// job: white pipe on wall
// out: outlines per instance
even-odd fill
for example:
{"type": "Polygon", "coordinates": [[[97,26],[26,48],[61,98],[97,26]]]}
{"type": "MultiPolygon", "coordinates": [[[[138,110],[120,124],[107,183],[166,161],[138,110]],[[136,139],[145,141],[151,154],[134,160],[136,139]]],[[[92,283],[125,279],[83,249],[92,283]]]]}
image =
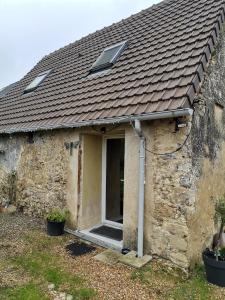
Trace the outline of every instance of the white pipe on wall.
{"type": "Polygon", "coordinates": [[[138,233],[137,250],[137,254],[139,258],[143,257],[144,253],[143,247],[144,243],[144,209],[145,189],[145,138],[142,131],[141,127],[141,123],[139,120],[135,120],[135,126],[134,128],[140,140],[139,143],[139,187],[138,208],[138,233]]]}
{"type": "Polygon", "coordinates": [[[145,138],[141,136],[140,140],[140,144],[139,171],[139,200],[138,219],[138,244],[137,251],[138,257],[143,257],[143,253],[144,235],[144,209],[145,189],[145,138]]]}

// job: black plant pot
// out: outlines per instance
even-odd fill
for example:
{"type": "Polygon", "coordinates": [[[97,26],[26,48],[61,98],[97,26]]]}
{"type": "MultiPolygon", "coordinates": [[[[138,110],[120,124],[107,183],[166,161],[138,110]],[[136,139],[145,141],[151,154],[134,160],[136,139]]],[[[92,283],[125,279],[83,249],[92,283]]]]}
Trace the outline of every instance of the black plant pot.
{"type": "Polygon", "coordinates": [[[217,261],[213,253],[208,250],[205,250],[202,255],[205,266],[207,280],[208,282],[218,286],[225,287],[225,261],[217,261]]]}
{"type": "Polygon", "coordinates": [[[51,221],[47,220],[47,234],[51,236],[59,236],[64,234],[64,231],[65,221],[61,222],[51,221]]]}

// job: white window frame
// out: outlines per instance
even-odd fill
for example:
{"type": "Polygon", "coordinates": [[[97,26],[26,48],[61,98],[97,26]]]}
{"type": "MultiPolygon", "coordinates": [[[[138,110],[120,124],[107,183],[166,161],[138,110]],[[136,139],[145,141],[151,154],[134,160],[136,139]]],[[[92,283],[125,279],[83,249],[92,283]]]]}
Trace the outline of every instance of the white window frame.
{"type": "MultiPolygon", "coordinates": [[[[97,73],[98,71],[98,63],[101,59],[102,55],[103,57],[104,52],[105,52],[114,48],[120,46],[120,47],[116,53],[113,57],[109,62],[111,64],[115,63],[115,62],[122,52],[126,47],[127,45],[127,41],[123,41],[123,42],[118,43],[108,47],[103,50],[103,51],[94,63],[91,68],[91,70],[95,71],[95,68],[97,73]]],[[[101,69],[101,65],[99,65],[99,72],[101,69]]]]}
{"type": "Polygon", "coordinates": [[[49,71],[45,71],[37,75],[36,76],[26,87],[24,90],[24,94],[26,94],[32,92],[37,89],[38,85],[39,87],[40,85],[45,79],[51,71],[52,70],[47,70],[49,71]],[[31,84],[39,77],[41,77],[42,75],[43,77],[38,84],[33,87],[29,87],[33,85],[31,84]]]}

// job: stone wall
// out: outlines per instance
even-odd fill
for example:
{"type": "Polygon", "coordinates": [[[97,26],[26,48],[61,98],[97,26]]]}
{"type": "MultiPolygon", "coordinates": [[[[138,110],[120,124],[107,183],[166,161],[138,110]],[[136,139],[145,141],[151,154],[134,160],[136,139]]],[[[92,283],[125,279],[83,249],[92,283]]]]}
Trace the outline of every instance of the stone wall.
{"type": "MultiPolygon", "coordinates": [[[[146,140],[146,169],[145,192],[145,216],[144,239],[144,252],[150,254],[154,254],[169,260],[184,268],[188,268],[189,264],[188,255],[189,231],[187,223],[187,214],[192,209],[194,194],[190,177],[192,173],[192,164],[191,147],[190,142],[184,145],[181,151],[173,154],[163,155],[157,155],[159,154],[172,152],[182,145],[190,131],[191,120],[183,119],[183,121],[187,123],[187,127],[175,132],[175,123],[173,119],[166,120],[147,122],[143,124],[143,129],[146,140]]],[[[125,140],[126,138],[125,169],[124,224],[124,234],[125,246],[133,249],[137,249],[137,226],[138,204],[138,179],[139,157],[139,139],[134,133],[133,129],[130,126],[126,128],[125,140]]]]}
{"type": "Polygon", "coordinates": [[[33,144],[23,144],[20,161],[18,163],[17,172],[18,176],[17,187],[17,205],[26,212],[30,213],[34,213],[38,215],[42,215],[52,207],[65,207],[66,201],[65,187],[67,183],[68,161],[68,155],[65,150],[64,144],[62,138],[55,138],[54,135],[46,135],[41,136],[40,133],[37,139],[36,136],[33,144]]]}
{"type": "Polygon", "coordinates": [[[15,202],[16,192],[16,182],[17,176],[15,171],[17,167],[17,163],[21,152],[22,137],[19,139],[14,139],[8,136],[1,136],[0,141],[0,197],[0,205],[4,206],[15,202]]]}
{"type": "Polygon", "coordinates": [[[9,173],[4,169],[0,169],[0,207],[1,205],[3,206],[7,205],[10,201],[10,192],[9,177],[9,173]]]}
{"type": "Polygon", "coordinates": [[[74,163],[75,165],[78,149],[73,149],[71,154],[70,149],[66,149],[65,143],[79,140],[79,136],[73,131],[66,132],[60,131],[54,131],[35,133],[33,137],[33,141],[29,141],[28,134],[23,134],[3,137],[0,144],[3,145],[5,153],[1,155],[0,162],[0,203],[16,201],[17,207],[22,211],[28,214],[33,215],[44,216],[50,209],[59,208],[71,207],[71,220],[74,225],[76,222],[76,203],[75,199],[77,195],[74,186],[78,185],[69,174],[74,174],[74,163]],[[16,187],[14,192],[12,185],[12,179],[16,187]],[[71,191],[75,192],[71,198],[71,191]]]}
{"type": "Polygon", "coordinates": [[[201,252],[204,247],[210,246],[213,235],[217,229],[214,222],[215,204],[216,199],[225,194],[225,116],[224,108],[225,102],[225,91],[224,87],[225,79],[225,33],[223,28],[219,41],[213,54],[206,74],[201,89],[199,96],[195,104],[195,109],[194,128],[192,136],[192,163],[196,178],[195,182],[196,194],[195,204],[193,209],[193,213],[188,216],[188,222],[190,239],[188,255],[192,265],[200,260],[201,252]]]}
{"type": "Polygon", "coordinates": [[[150,248],[152,253],[163,257],[170,260],[183,268],[187,268],[189,263],[187,258],[188,244],[188,230],[186,216],[193,202],[193,193],[189,176],[192,168],[190,148],[188,143],[179,151],[171,154],[161,155],[158,154],[170,153],[179,148],[184,142],[190,131],[190,124],[187,119],[184,119],[188,127],[183,128],[176,132],[174,120],[170,120],[156,121],[149,124],[148,130],[149,134],[145,133],[148,137],[146,147],[153,153],[148,153],[146,162],[148,167],[146,175],[146,248],[150,248]],[[147,228],[152,228],[148,231],[147,228]]]}

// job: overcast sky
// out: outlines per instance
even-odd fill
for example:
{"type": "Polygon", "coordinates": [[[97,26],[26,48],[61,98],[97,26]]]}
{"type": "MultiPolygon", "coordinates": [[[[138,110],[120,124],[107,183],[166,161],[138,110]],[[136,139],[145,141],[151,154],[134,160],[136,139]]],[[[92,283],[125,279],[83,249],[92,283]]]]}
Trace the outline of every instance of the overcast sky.
{"type": "Polygon", "coordinates": [[[0,88],[16,81],[20,79],[45,55],[96,30],[127,17],[139,11],[159,2],[161,0],[0,0],[0,88]]]}

